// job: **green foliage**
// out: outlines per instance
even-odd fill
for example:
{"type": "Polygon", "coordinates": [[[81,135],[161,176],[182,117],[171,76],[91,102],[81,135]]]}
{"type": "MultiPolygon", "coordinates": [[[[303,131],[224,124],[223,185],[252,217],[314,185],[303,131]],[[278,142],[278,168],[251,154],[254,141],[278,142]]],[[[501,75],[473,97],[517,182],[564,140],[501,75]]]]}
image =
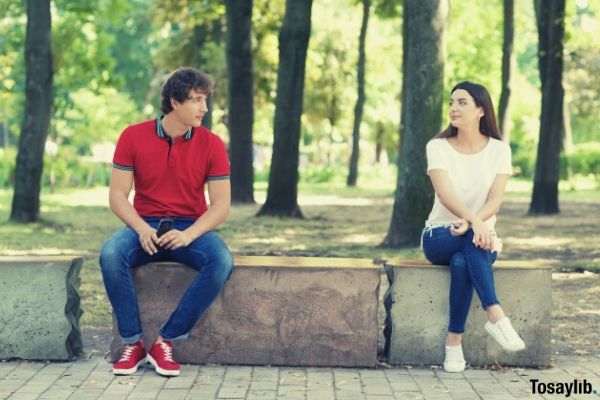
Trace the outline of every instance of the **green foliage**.
{"type": "Polygon", "coordinates": [[[308,183],[320,183],[331,182],[337,174],[341,171],[343,171],[343,169],[328,166],[326,167],[310,167],[304,168],[301,172],[300,177],[301,181],[308,183]]]}
{"type": "Polygon", "coordinates": [[[600,98],[598,94],[600,90],[600,1],[596,0],[567,2],[566,33],[569,38],[565,47],[565,72],[564,83],[567,94],[567,99],[571,113],[571,119],[573,131],[573,142],[578,143],[600,140],[600,98]]]}
{"type": "Polygon", "coordinates": [[[126,126],[134,121],[141,119],[140,113],[136,110],[135,105],[127,95],[119,92],[113,88],[103,88],[95,92],[88,89],[81,89],[71,94],[72,108],[66,110],[63,118],[55,120],[52,136],[59,145],[73,147],[75,155],[90,155],[92,144],[107,142],[114,143],[121,132],[126,126]]]}
{"type": "Polygon", "coordinates": [[[599,186],[600,184],[600,143],[596,142],[592,142],[590,143],[581,143],[577,145],[567,154],[563,154],[561,162],[561,166],[563,166],[562,177],[566,178],[568,169],[572,174],[583,175],[592,175],[599,186]]]}
{"type": "Polygon", "coordinates": [[[80,187],[106,186],[109,184],[112,165],[105,163],[95,162],[86,158],[77,157],[72,148],[64,147],[54,156],[46,155],[44,159],[44,168],[42,180],[43,187],[59,188],[80,187]]]}
{"type": "Polygon", "coordinates": [[[25,36],[25,20],[24,9],[21,2],[3,0],[0,4],[3,13],[0,19],[0,120],[6,124],[11,135],[11,142],[16,142],[17,133],[20,128],[24,94],[24,55],[23,48],[25,36]]]}
{"type": "Polygon", "coordinates": [[[14,177],[16,161],[16,153],[15,149],[11,148],[5,148],[7,149],[0,148],[0,188],[5,188],[12,187],[14,182],[14,177]]]}
{"type": "MultiPolygon", "coordinates": [[[[159,90],[166,73],[181,65],[192,65],[205,70],[215,77],[217,84],[213,114],[213,130],[223,135],[227,130],[224,2],[211,0],[54,0],[53,5],[53,37],[55,98],[50,137],[66,158],[90,155],[94,144],[114,141],[125,125],[155,114],[159,103],[159,90]]],[[[356,70],[358,38],[362,13],[361,0],[336,0],[313,3],[312,30],[307,60],[303,122],[302,153],[308,168],[302,171],[303,180],[334,181],[345,174],[356,95],[356,70]]],[[[366,100],[361,131],[361,161],[369,165],[374,157],[376,141],[380,143],[390,163],[397,157],[402,58],[401,1],[372,0],[372,10],[367,37],[366,100]]],[[[598,143],[600,137],[600,0],[567,1],[564,83],[575,143],[598,143]]],[[[499,99],[502,40],[502,0],[475,3],[452,1],[446,35],[446,88],[460,80],[469,79],[486,84],[495,100],[499,99]]],[[[515,2],[515,67],[513,71],[510,115],[512,120],[511,141],[515,171],[521,177],[532,177],[539,130],[539,75],[537,63],[537,33],[532,2],[515,2]]],[[[266,146],[271,145],[278,58],[278,32],[284,12],[285,0],[254,0],[252,46],[254,58],[255,106],[254,142],[266,146]]],[[[23,51],[26,22],[24,1],[0,0],[0,122],[7,125],[11,144],[16,144],[21,128],[25,77],[23,51]]],[[[590,157],[576,145],[576,151],[563,158],[573,174],[594,174],[590,157]]],[[[9,184],[15,149],[7,149],[0,156],[0,186],[9,184]]],[[[60,172],[60,185],[85,184],[91,174],[80,161],[70,167],[85,171],[66,178],[68,172],[60,172]]],[[[64,171],[60,163],[53,161],[56,171],[64,171]]],[[[257,171],[258,182],[268,174],[257,171]]]]}
{"type": "Polygon", "coordinates": [[[460,81],[471,80],[482,84],[487,87],[493,98],[498,98],[500,93],[500,71],[502,55],[502,0],[494,0],[493,1],[479,2],[474,7],[473,3],[457,1],[451,3],[446,40],[447,46],[447,56],[445,68],[445,86],[448,90],[460,81]]]}

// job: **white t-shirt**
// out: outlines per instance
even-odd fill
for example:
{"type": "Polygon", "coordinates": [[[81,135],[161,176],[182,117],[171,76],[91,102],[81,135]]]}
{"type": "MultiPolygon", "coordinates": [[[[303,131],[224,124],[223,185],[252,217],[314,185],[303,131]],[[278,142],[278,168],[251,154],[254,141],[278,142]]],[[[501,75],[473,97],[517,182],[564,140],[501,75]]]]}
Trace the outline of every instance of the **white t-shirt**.
{"type": "MultiPolygon", "coordinates": [[[[465,154],[459,152],[451,146],[446,138],[429,140],[426,149],[428,166],[427,171],[438,169],[447,171],[456,194],[466,207],[473,212],[478,212],[485,204],[489,192],[497,174],[512,174],[511,159],[511,151],[509,145],[497,139],[490,138],[484,149],[474,154],[465,154]]],[[[460,219],[445,207],[436,193],[433,207],[426,222],[426,226],[432,226],[449,224],[460,219]]],[[[485,222],[490,229],[494,229],[496,218],[495,214],[485,222]]]]}

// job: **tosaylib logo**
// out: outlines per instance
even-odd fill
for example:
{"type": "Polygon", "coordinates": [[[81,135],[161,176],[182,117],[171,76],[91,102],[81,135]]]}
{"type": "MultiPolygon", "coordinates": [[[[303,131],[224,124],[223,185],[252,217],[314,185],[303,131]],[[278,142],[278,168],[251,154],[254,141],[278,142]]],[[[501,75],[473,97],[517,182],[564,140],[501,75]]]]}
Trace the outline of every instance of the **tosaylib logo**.
{"type": "Polygon", "coordinates": [[[593,388],[591,383],[586,380],[580,381],[576,379],[570,382],[542,382],[538,379],[529,379],[532,386],[532,394],[558,394],[566,396],[564,397],[569,397],[573,394],[591,394],[596,392],[593,388]]]}

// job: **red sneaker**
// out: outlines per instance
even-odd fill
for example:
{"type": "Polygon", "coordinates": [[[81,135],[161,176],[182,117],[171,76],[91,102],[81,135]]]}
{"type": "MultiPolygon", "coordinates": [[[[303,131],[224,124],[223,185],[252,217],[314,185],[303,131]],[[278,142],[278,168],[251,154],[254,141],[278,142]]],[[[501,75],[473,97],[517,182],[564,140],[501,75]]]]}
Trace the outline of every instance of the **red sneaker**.
{"type": "Polygon", "coordinates": [[[180,366],[173,358],[173,348],[171,342],[167,341],[163,341],[159,343],[155,342],[148,353],[147,358],[150,363],[154,366],[157,373],[164,376],[178,376],[180,373],[180,366]]]}
{"type": "Polygon", "coordinates": [[[132,344],[125,345],[122,352],[120,359],[113,364],[113,373],[117,375],[129,375],[135,373],[140,365],[146,360],[146,353],[142,341],[139,341],[132,344]]]}

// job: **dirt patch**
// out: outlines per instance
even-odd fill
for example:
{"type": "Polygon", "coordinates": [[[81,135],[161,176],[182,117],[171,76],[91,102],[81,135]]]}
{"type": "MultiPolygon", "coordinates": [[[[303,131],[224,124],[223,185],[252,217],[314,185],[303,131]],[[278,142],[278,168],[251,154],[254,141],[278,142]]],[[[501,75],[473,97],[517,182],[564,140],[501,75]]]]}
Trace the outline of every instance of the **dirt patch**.
{"type": "Polygon", "coordinates": [[[586,272],[582,273],[553,273],[553,299],[554,309],[552,321],[552,341],[555,354],[566,355],[600,355],[598,327],[600,326],[600,274],[586,272]]]}

